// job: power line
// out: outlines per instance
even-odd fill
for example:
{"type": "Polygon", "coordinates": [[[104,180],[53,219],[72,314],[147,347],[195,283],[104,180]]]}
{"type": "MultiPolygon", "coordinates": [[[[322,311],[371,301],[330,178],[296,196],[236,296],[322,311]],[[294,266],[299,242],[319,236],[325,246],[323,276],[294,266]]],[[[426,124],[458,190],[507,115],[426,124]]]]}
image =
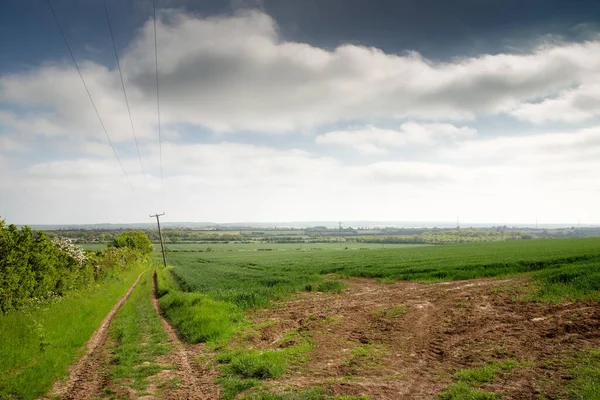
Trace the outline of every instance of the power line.
{"type": "Polygon", "coordinates": [[[163,169],[162,150],[161,127],[160,106],[159,83],[158,60],[157,41],[156,18],[156,2],[157,1],[153,0],[153,12],[154,34],[155,61],[156,79],[156,86],[157,108],[158,131],[159,141],[160,170],[161,182],[161,190],[164,196],[163,177],[163,169]]]}
{"type": "Polygon", "coordinates": [[[132,117],[132,116],[124,82],[124,80],[119,60],[118,53],[115,41],[111,23],[106,0],[103,1],[108,26],[111,37],[112,42],[117,65],[119,71],[122,88],[127,108],[132,130],[133,135],[138,156],[143,176],[146,181],[146,176],[137,138],[132,117]]]}
{"type": "Polygon", "coordinates": [[[107,131],[103,121],[98,110],[85,81],[81,71],[77,63],[71,48],[66,37],[55,12],[53,8],[50,0],[47,0],[48,5],[63,39],[78,73],[84,87],[92,105],[103,130],[112,150],[114,155],[118,162],[125,177],[138,201],[140,201],[131,182],[122,164],[117,152],[107,131]]]}

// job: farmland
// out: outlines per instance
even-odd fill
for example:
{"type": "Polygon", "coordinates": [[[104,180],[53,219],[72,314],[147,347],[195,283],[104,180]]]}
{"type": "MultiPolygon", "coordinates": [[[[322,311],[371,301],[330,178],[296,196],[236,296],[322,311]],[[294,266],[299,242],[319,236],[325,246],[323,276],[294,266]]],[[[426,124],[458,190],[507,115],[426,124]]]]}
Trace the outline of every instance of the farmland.
{"type": "Polygon", "coordinates": [[[600,238],[496,242],[442,246],[404,247],[274,247],[263,244],[253,248],[240,245],[207,248],[182,245],[168,255],[172,269],[160,273],[159,284],[164,290],[159,303],[186,340],[211,344],[199,355],[219,372],[223,398],[323,399],[341,395],[372,398],[425,398],[439,395],[447,399],[496,398],[504,393],[515,398],[528,398],[535,392],[567,396],[563,386],[548,383],[548,379],[570,379],[597,394],[592,383],[598,376],[598,363],[578,374],[577,357],[596,360],[594,351],[600,346],[598,331],[600,320],[596,304],[600,297],[600,238]],[[479,371],[494,371],[481,381],[463,378],[479,371]],[[505,389],[506,382],[514,382],[515,387],[505,389]]]}
{"type": "MultiPolygon", "coordinates": [[[[278,251],[269,247],[252,251],[238,251],[180,252],[170,254],[170,262],[174,267],[173,272],[184,290],[206,293],[220,300],[230,301],[245,309],[260,305],[266,305],[269,298],[275,298],[323,282],[325,274],[330,278],[364,277],[385,280],[417,280],[421,281],[454,280],[504,276],[523,273],[532,273],[532,277],[548,286],[560,285],[566,295],[582,298],[598,296],[594,291],[600,288],[600,272],[594,267],[591,272],[589,266],[597,266],[600,261],[600,238],[585,239],[518,241],[446,246],[341,249],[321,248],[306,250],[297,248],[278,251]]],[[[238,245],[231,245],[228,250],[236,249],[238,245]]]]}
{"type": "MultiPolygon", "coordinates": [[[[273,400],[445,399],[548,398],[598,399],[600,332],[600,238],[506,240],[502,241],[443,245],[342,242],[308,243],[276,243],[261,241],[218,243],[180,243],[168,245],[168,268],[155,267],[145,272],[131,296],[97,334],[96,346],[71,368],[71,374],[49,394],[79,399],[128,397],[273,400]]],[[[54,379],[64,377],[66,364],[75,361],[74,355],[107,310],[115,303],[118,292],[103,300],[102,310],[93,291],[67,295],[63,301],[2,315],[5,343],[28,339],[24,352],[38,361],[17,363],[6,357],[8,375],[1,380],[5,397],[34,398],[49,390],[54,379]],[[73,315],[92,313],[84,307],[62,307],[75,301],[94,309],[95,320],[62,357],[58,357],[62,339],[56,336],[73,315]],[[62,364],[51,373],[41,374],[38,369],[57,360],[62,364]],[[24,332],[32,323],[19,324],[22,319],[44,327],[24,332]]],[[[145,265],[132,271],[118,288],[122,292],[145,265]]],[[[162,261],[155,244],[154,265],[162,261]]],[[[95,252],[103,248],[99,243],[87,248],[95,252]]],[[[14,350],[0,346],[9,356],[14,350]]]]}

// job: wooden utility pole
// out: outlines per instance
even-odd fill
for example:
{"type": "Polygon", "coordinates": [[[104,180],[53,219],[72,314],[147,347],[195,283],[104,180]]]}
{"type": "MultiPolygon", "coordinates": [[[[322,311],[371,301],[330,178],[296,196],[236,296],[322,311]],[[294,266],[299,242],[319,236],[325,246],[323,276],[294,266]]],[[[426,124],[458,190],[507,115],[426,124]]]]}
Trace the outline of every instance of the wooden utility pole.
{"type": "Polygon", "coordinates": [[[165,269],[167,266],[165,249],[164,248],[163,240],[161,232],[160,223],[159,217],[165,215],[164,211],[162,214],[149,215],[150,218],[155,217],[157,221],[159,235],[161,246],[163,261],[165,269]]]}

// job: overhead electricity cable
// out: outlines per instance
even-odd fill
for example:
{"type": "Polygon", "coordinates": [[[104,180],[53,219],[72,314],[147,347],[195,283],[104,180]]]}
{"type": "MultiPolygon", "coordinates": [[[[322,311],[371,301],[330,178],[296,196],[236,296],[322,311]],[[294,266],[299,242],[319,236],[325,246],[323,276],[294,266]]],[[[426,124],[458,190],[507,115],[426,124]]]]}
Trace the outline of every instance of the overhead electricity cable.
{"type": "Polygon", "coordinates": [[[80,78],[96,114],[98,119],[116,159],[119,164],[124,176],[139,203],[139,198],[125,170],[112,141],[109,135],[102,119],[83,76],[78,64],[77,63],[71,48],[64,32],[60,24],[50,0],[47,0],[48,5],[67,48],[80,78]]]}
{"type": "Polygon", "coordinates": [[[160,168],[161,186],[161,191],[164,197],[163,176],[163,169],[162,148],[161,127],[160,104],[159,78],[158,59],[157,40],[156,17],[156,2],[157,1],[153,0],[153,12],[154,34],[155,63],[156,79],[156,86],[157,108],[158,133],[159,143],[160,168]]]}
{"type": "Polygon", "coordinates": [[[146,175],[141,155],[137,138],[132,117],[130,106],[127,95],[123,77],[122,70],[120,65],[118,53],[115,41],[109,14],[106,0],[103,1],[108,26],[111,37],[114,52],[117,66],[119,71],[122,88],[126,104],[136,148],[141,168],[142,173],[146,182],[146,175]]]}

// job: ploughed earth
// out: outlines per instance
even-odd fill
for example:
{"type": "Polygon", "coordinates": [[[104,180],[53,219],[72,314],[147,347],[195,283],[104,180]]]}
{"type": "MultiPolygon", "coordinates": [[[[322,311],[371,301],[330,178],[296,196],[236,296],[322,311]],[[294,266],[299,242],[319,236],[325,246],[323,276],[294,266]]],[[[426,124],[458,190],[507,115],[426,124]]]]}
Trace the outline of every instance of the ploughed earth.
{"type": "Polygon", "coordinates": [[[233,345],[259,349],[287,348],[305,340],[313,346],[302,362],[296,363],[284,377],[264,382],[275,391],[319,386],[330,395],[363,395],[373,399],[409,399],[434,398],[452,383],[453,374],[461,369],[480,367],[485,364],[509,360],[516,363],[516,368],[498,374],[494,381],[477,385],[477,389],[501,394],[503,399],[564,398],[565,385],[572,377],[569,372],[573,358],[582,351],[600,347],[600,305],[596,303],[566,303],[560,305],[519,300],[532,286],[524,279],[497,280],[483,279],[426,284],[410,282],[385,284],[365,279],[345,280],[346,288],[341,294],[313,292],[300,293],[290,301],[281,302],[272,308],[253,312],[251,318],[257,328],[234,339],[233,345]]]}

